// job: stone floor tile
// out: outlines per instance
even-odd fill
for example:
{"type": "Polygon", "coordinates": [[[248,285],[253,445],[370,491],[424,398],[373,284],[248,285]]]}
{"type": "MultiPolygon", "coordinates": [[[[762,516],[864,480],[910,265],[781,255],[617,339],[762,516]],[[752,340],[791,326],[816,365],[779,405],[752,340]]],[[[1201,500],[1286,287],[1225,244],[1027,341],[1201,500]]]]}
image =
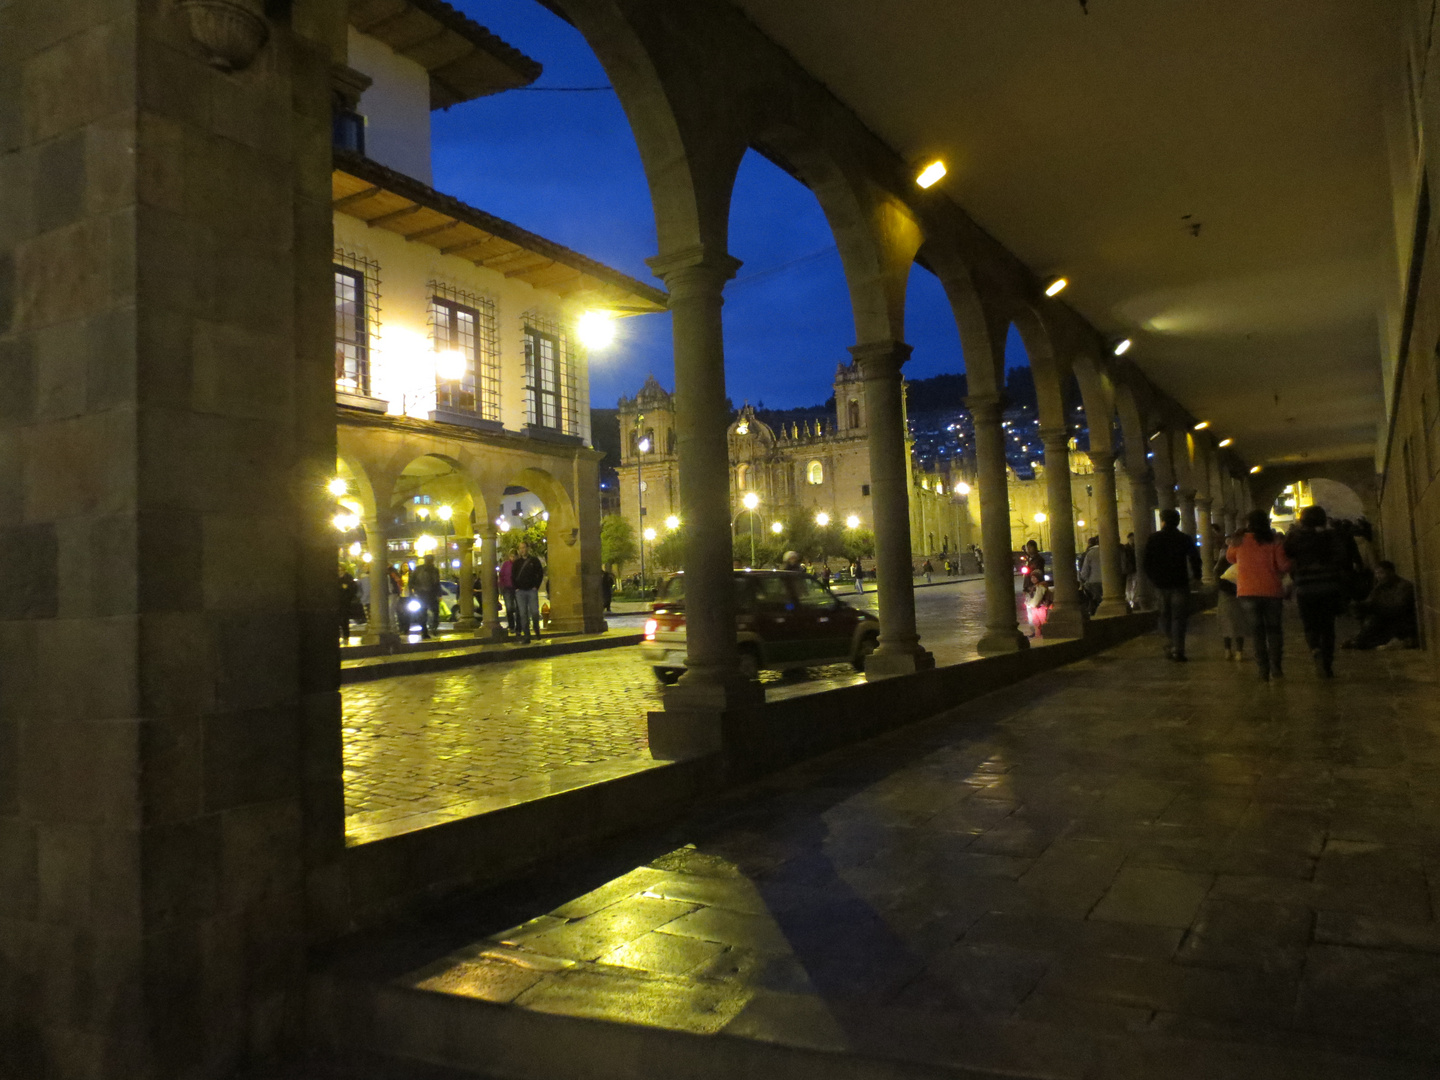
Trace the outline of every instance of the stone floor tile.
{"type": "Polygon", "coordinates": [[[1190,925],[1213,880],[1210,875],[1142,867],[1127,867],[1121,869],[1107,892],[1090,913],[1093,919],[1184,928],[1190,925]]]}
{"type": "Polygon", "coordinates": [[[504,962],[486,957],[477,960],[458,963],[413,983],[417,988],[504,1004],[509,1003],[547,977],[545,972],[504,962]]]}
{"type": "Polygon", "coordinates": [[[751,995],[749,990],[733,985],[635,977],[606,971],[574,970],[550,977],[521,996],[517,1003],[533,1011],[673,1029],[711,1035],[723,1029],[745,1006],[751,995]]]}
{"type": "Polygon", "coordinates": [[[716,908],[701,908],[667,923],[664,932],[729,946],[748,949],[763,953],[787,953],[793,950],[782,929],[767,915],[755,915],[716,908]]]}
{"type": "Polygon", "coordinates": [[[1062,997],[1037,992],[1031,994],[1018,1008],[1015,1015],[1020,1019],[1052,1026],[1102,1032],[1135,1032],[1145,1030],[1154,1014],[1149,1007],[1130,1007],[1102,1002],[1062,997]]]}
{"type": "Polygon", "coordinates": [[[1440,956],[1375,949],[1316,944],[1308,950],[1297,1015],[1300,1026],[1334,1036],[1392,1045],[1413,1042],[1433,1044],[1440,1036],[1440,956]]]}
{"type": "Polygon", "coordinates": [[[1178,962],[1209,967],[1259,970],[1266,972],[1295,971],[1303,964],[1313,922],[1313,914],[1307,908],[1237,900],[1213,899],[1204,902],[1174,957],[1178,962]]]}
{"type": "Polygon", "coordinates": [[[1401,951],[1410,951],[1440,954],[1440,922],[1402,922],[1340,912],[1324,911],[1318,913],[1313,937],[1317,943],[1401,951]]]}
{"type": "Polygon", "coordinates": [[[675,935],[650,932],[598,957],[598,963],[666,975],[686,975],[705,965],[726,950],[723,945],[675,935]]]}
{"type": "MultiPolygon", "coordinates": [[[[928,959],[924,966],[926,982],[942,988],[956,1001],[975,1011],[1009,1014],[1033,991],[1055,960],[1053,955],[1045,952],[996,944],[971,944],[967,941],[957,944],[928,959]]],[[[892,1003],[903,1007],[907,1000],[903,994],[892,1003]]]]}
{"type": "Polygon", "coordinates": [[[524,940],[523,947],[530,951],[576,960],[593,960],[661,926],[669,924],[695,910],[694,905],[641,897],[633,897],[609,906],[596,913],[551,929],[524,940]]]}

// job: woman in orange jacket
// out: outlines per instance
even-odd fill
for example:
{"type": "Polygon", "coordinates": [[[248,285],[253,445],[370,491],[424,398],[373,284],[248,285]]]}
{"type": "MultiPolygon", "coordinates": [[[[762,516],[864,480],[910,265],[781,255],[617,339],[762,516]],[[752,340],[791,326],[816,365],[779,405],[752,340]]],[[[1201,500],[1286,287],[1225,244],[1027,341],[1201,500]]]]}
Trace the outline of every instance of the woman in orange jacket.
{"type": "Polygon", "coordinates": [[[1271,677],[1283,677],[1283,640],[1282,619],[1285,591],[1283,576],[1290,568],[1290,561],[1286,555],[1283,540],[1271,527],[1268,512],[1256,510],[1248,515],[1246,528],[1230,537],[1226,558],[1239,569],[1236,584],[1239,603],[1248,615],[1253,632],[1258,670],[1262,681],[1269,681],[1271,677]]]}

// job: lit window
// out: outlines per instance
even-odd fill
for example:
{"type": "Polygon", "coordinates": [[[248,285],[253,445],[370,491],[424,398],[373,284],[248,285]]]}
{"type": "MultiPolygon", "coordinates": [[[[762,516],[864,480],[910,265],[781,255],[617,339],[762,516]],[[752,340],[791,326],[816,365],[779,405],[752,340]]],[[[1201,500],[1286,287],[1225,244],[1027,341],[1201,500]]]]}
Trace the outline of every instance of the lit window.
{"type": "Polygon", "coordinates": [[[816,460],[810,462],[807,468],[807,482],[812,485],[818,485],[823,483],[823,466],[820,461],[816,460]]]}

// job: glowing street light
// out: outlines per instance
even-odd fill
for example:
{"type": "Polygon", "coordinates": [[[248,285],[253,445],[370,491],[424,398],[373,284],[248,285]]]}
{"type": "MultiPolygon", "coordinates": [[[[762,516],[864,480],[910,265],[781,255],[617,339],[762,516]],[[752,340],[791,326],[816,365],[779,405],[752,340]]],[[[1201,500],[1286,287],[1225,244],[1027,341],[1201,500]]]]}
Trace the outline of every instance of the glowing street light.
{"type": "Polygon", "coordinates": [[[355,529],[359,525],[359,520],[356,515],[348,513],[337,513],[332,519],[333,526],[340,532],[349,532],[355,529]]]}
{"type": "Polygon", "coordinates": [[[427,553],[432,552],[438,548],[439,542],[435,537],[428,534],[422,534],[415,540],[415,550],[422,555],[427,553]]]}
{"type": "Polygon", "coordinates": [[[817,526],[824,528],[830,524],[830,516],[825,512],[822,511],[816,514],[815,519],[817,526]]]}
{"type": "Polygon", "coordinates": [[[1077,522],[1077,527],[1083,529],[1086,525],[1085,519],[1078,519],[1077,522]]]}
{"type": "Polygon", "coordinates": [[[855,514],[851,514],[846,519],[846,526],[850,529],[855,529],[859,527],[861,523],[861,520],[859,516],[855,514]]]}
{"type": "Polygon", "coordinates": [[[1036,524],[1043,524],[1047,519],[1047,515],[1042,512],[1036,512],[1033,519],[1036,524]]]}
{"type": "Polygon", "coordinates": [[[753,492],[749,492],[742,498],[742,503],[745,508],[752,511],[758,507],[760,501],[758,495],[753,492]]]}
{"type": "Polygon", "coordinates": [[[587,348],[600,349],[613,344],[616,336],[615,318],[611,312],[599,310],[591,310],[583,313],[577,323],[577,334],[581,341],[587,348]]]}
{"type": "Polygon", "coordinates": [[[648,542],[653,542],[656,538],[657,535],[656,530],[652,527],[648,527],[644,530],[643,535],[644,539],[648,542]]]}
{"type": "Polygon", "coordinates": [[[362,545],[357,541],[351,544],[348,549],[349,554],[353,557],[361,555],[362,549],[362,545]]]}
{"type": "Polygon", "coordinates": [[[1068,280],[1062,277],[1059,277],[1050,282],[1045,291],[1045,295],[1049,297],[1053,297],[1057,295],[1066,288],[1068,284],[1068,280]]]}
{"type": "Polygon", "coordinates": [[[667,529],[672,530],[678,529],[680,525],[680,520],[678,516],[671,514],[665,518],[664,523],[667,529]]]}
{"type": "Polygon", "coordinates": [[[967,483],[962,481],[955,486],[955,493],[964,496],[968,496],[971,492],[971,486],[967,483]]]}
{"type": "Polygon", "coordinates": [[[916,177],[916,183],[923,189],[928,189],[945,176],[947,171],[943,161],[935,160],[926,166],[916,177]]]}
{"type": "Polygon", "coordinates": [[[452,382],[462,380],[466,374],[468,366],[464,356],[459,350],[445,350],[435,353],[435,369],[437,377],[443,381],[452,382]]]}
{"type": "Polygon", "coordinates": [[[449,521],[453,518],[453,508],[448,505],[442,505],[436,511],[436,515],[440,520],[449,521]]]}
{"type": "Polygon", "coordinates": [[[1256,465],[1250,468],[1249,472],[1252,474],[1259,474],[1262,470],[1262,466],[1256,465]]]}
{"type": "Polygon", "coordinates": [[[783,523],[776,521],[771,523],[771,530],[774,535],[780,535],[784,529],[783,523]]]}
{"type": "Polygon", "coordinates": [[[347,481],[339,477],[335,477],[328,482],[327,487],[328,492],[337,497],[344,496],[348,491],[348,485],[347,481]]]}

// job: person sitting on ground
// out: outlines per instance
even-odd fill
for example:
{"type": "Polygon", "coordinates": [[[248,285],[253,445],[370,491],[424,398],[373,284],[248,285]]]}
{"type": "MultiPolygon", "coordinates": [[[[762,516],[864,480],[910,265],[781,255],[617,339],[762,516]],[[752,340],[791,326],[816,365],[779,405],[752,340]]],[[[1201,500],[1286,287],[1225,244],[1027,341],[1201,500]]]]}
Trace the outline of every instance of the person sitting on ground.
{"type": "Polygon", "coordinates": [[[1358,634],[1343,644],[1343,648],[1356,649],[1413,648],[1418,639],[1414,585],[1398,575],[1393,562],[1379,561],[1375,568],[1375,584],[1367,598],[1356,605],[1357,612],[1364,620],[1358,634]]]}

